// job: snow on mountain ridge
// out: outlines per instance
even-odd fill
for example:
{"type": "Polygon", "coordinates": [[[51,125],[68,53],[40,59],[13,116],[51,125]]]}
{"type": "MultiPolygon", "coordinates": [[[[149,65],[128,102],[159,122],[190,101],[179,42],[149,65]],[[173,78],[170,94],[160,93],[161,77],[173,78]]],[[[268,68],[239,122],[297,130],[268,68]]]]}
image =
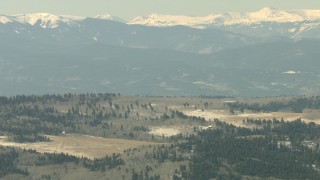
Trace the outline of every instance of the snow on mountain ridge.
{"type": "Polygon", "coordinates": [[[113,16],[109,14],[100,14],[94,17],[95,19],[108,20],[112,20],[113,18],[113,16]]]}
{"type": "Polygon", "coordinates": [[[113,16],[110,14],[100,14],[98,15],[97,15],[93,18],[96,19],[104,20],[115,21],[125,23],[127,22],[122,19],[118,17],[114,16],[113,16]]]}
{"type": "Polygon", "coordinates": [[[136,24],[152,26],[169,26],[182,25],[194,27],[213,24],[214,25],[222,25],[245,24],[253,24],[263,22],[280,22],[278,23],[287,22],[300,22],[306,20],[315,20],[320,19],[320,10],[306,10],[288,11],[280,10],[275,8],[265,7],[255,12],[241,13],[235,12],[216,14],[211,14],[207,16],[202,17],[198,16],[199,17],[177,15],[173,15],[151,14],[147,17],[139,17],[135,18],[127,24],[136,24]]]}
{"type": "Polygon", "coordinates": [[[11,22],[13,21],[9,18],[3,15],[0,15],[0,23],[5,24],[9,22],[11,22]]]}
{"type": "Polygon", "coordinates": [[[147,18],[140,16],[139,16],[135,18],[127,24],[137,24],[146,25],[165,26],[174,26],[178,25],[191,26],[195,27],[202,28],[201,24],[208,24],[213,23],[214,18],[215,20],[215,15],[209,15],[205,17],[196,17],[180,15],[168,15],[152,13],[147,18]]]}
{"type": "Polygon", "coordinates": [[[319,19],[320,15],[320,10],[302,10],[298,11],[291,11],[294,12],[294,13],[299,15],[301,16],[305,19],[311,20],[315,20],[319,19]]]}
{"type": "Polygon", "coordinates": [[[58,26],[59,21],[63,21],[61,17],[46,13],[35,13],[33,14],[21,14],[13,16],[11,17],[18,22],[22,23],[26,23],[32,25],[39,23],[39,26],[43,28],[54,28],[58,26]]]}
{"type": "MultiPolygon", "coordinates": [[[[211,14],[207,16],[203,16],[169,15],[153,13],[146,17],[139,16],[128,22],[109,14],[104,14],[93,17],[95,19],[115,21],[130,24],[137,24],[142,25],[163,27],[180,25],[203,29],[211,25],[219,26],[224,25],[247,24],[258,24],[261,22],[277,22],[281,23],[286,22],[292,22],[311,21],[320,20],[320,10],[300,10],[286,11],[274,8],[266,7],[254,12],[249,12],[245,13],[234,12],[215,14],[211,14]]],[[[24,24],[36,25],[42,28],[56,28],[62,23],[69,25],[77,24],[80,21],[86,19],[86,17],[63,15],[56,15],[45,13],[34,13],[32,14],[23,14],[8,16],[0,15],[0,23],[4,24],[14,22],[18,22],[24,24]]]]}
{"type": "Polygon", "coordinates": [[[266,7],[267,8],[263,8],[256,12],[248,13],[249,19],[251,19],[254,21],[267,21],[284,22],[292,22],[303,21],[303,19],[302,17],[298,15],[293,13],[280,10],[274,8],[270,8],[266,7]]]}
{"type": "Polygon", "coordinates": [[[0,17],[0,23],[6,24],[7,23],[12,22],[16,22],[24,24],[29,24],[33,26],[38,25],[42,28],[54,28],[58,27],[61,22],[67,23],[68,24],[72,24],[76,22],[76,21],[80,21],[85,19],[84,17],[70,16],[66,15],[66,16],[63,15],[59,16],[47,13],[34,13],[30,14],[21,14],[8,16],[2,15],[0,17]]]}
{"type": "MultiPolygon", "coordinates": [[[[69,25],[77,24],[80,21],[84,21],[87,17],[76,16],[66,15],[55,15],[47,13],[33,13],[31,14],[20,14],[8,16],[2,15],[0,15],[0,23],[5,24],[11,22],[16,22],[24,24],[29,24],[33,26],[37,25],[41,27],[42,28],[56,28],[58,27],[60,23],[65,23],[69,25]]],[[[106,20],[112,20],[117,21],[119,20],[115,17],[111,15],[107,14],[108,15],[99,15],[93,18],[97,19],[106,20]]]]}

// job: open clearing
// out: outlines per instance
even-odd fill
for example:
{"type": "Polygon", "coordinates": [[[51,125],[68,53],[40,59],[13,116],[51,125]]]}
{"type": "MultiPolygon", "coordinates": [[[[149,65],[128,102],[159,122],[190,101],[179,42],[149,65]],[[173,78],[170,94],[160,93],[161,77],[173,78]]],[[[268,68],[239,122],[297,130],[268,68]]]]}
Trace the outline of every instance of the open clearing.
{"type": "Polygon", "coordinates": [[[174,136],[182,132],[181,131],[179,128],[175,127],[151,127],[151,131],[148,133],[159,136],[163,136],[167,137],[174,136]]]}
{"type": "Polygon", "coordinates": [[[194,116],[206,118],[204,119],[208,121],[213,121],[215,118],[238,126],[247,126],[243,124],[242,120],[249,118],[254,119],[264,119],[268,120],[274,118],[279,119],[283,118],[286,121],[292,121],[300,118],[304,121],[309,122],[314,122],[318,124],[320,124],[320,117],[314,117],[310,118],[308,113],[301,113],[281,112],[259,113],[248,113],[234,114],[230,114],[229,111],[225,110],[194,110],[190,111],[183,111],[184,114],[188,116],[194,116]]]}
{"type": "Polygon", "coordinates": [[[156,144],[156,143],[140,141],[129,140],[119,139],[114,139],[91,136],[81,135],[68,135],[66,136],[48,136],[51,141],[49,142],[23,143],[7,142],[5,136],[0,136],[0,145],[4,146],[17,147],[23,149],[32,149],[37,151],[41,153],[66,153],[80,157],[86,157],[92,159],[107,156],[105,155],[110,155],[113,153],[123,153],[124,150],[131,148],[136,148],[140,147],[144,145],[156,144]]]}

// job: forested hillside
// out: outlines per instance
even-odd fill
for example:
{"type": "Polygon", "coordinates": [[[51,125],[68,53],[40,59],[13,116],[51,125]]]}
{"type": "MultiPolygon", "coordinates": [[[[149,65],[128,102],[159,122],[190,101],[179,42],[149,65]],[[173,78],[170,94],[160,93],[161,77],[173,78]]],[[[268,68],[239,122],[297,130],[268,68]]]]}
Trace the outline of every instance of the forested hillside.
{"type": "Polygon", "coordinates": [[[120,179],[150,180],[159,179],[256,179],[320,179],[319,166],[320,158],[320,127],[318,123],[319,97],[278,97],[246,99],[227,97],[158,97],[124,96],[117,93],[95,94],[70,94],[0,97],[0,143],[4,146],[0,146],[0,177],[6,179],[27,179],[32,176],[41,179],[76,179],[80,177],[102,179],[109,177],[120,179]],[[197,116],[196,113],[213,113],[212,119],[207,116],[197,116]],[[304,118],[291,119],[299,116],[304,118]]]}

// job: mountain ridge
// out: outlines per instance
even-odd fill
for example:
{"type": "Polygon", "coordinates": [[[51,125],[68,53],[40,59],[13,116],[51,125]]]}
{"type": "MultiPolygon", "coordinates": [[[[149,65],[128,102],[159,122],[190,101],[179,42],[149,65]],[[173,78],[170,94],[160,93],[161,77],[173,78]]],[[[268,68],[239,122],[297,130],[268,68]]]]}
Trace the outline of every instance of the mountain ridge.
{"type": "Polygon", "coordinates": [[[312,21],[320,19],[320,10],[300,10],[286,11],[274,8],[266,7],[254,12],[247,12],[243,13],[239,12],[231,12],[215,14],[211,14],[207,16],[195,16],[175,15],[159,14],[153,13],[146,17],[138,16],[128,23],[131,24],[136,24],[152,26],[167,26],[186,25],[192,27],[199,28],[203,28],[207,25],[213,24],[214,25],[223,25],[246,24],[258,24],[261,22],[279,22],[277,23],[291,22],[312,21]]]}
{"type": "Polygon", "coordinates": [[[206,16],[199,16],[177,15],[151,13],[146,17],[142,16],[138,16],[129,21],[128,22],[116,16],[109,14],[102,14],[91,17],[64,15],[56,15],[48,13],[32,13],[28,14],[6,15],[0,14],[0,23],[4,24],[12,22],[18,22],[20,23],[34,25],[38,22],[42,28],[56,28],[59,22],[75,23],[90,18],[104,20],[109,20],[129,24],[163,27],[180,25],[203,29],[208,27],[208,25],[225,26],[239,24],[258,24],[262,22],[274,22],[281,23],[292,22],[313,21],[320,20],[320,10],[291,10],[287,11],[269,7],[265,7],[253,12],[237,12],[213,13],[206,16]]]}
{"type": "MultiPolygon", "coordinates": [[[[56,93],[69,92],[99,92],[109,91],[130,94],[153,95],[204,95],[253,96],[304,94],[318,94],[320,89],[319,79],[320,75],[319,67],[320,25],[320,20],[310,21],[278,23],[270,22],[261,22],[257,24],[245,24],[223,25],[224,17],[231,19],[236,17],[240,18],[246,14],[222,14],[218,17],[220,25],[212,25],[210,21],[213,15],[206,18],[207,24],[198,24],[201,28],[193,28],[186,24],[174,26],[162,27],[147,26],[137,24],[123,23],[112,20],[113,16],[108,14],[89,18],[63,15],[59,16],[46,13],[10,16],[0,15],[0,95],[56,93]]],[[[258,19],[268,18],[280,21],[278,16],[289,17],[284,11],[267,8],[250,15],[258,19]]],[[[300,16],[307,13],[309,17],[317,17],[317,11],[300,12],[300,16]]],[[[178,16],[176,20],[189,18],[185,16],[178,16]]],[[[159,15],[153,14],[152,18],[157,19],[159,15]]],[[[193,19],[196,24],[198,19],[193,19]]]]}
{"type": "Polygon", "coordinates": [[[13,22],[24,24],[28,24],[33,26],[37,25],[42,28],[49,28],[53,29],[58,27],[60,23],[66,23],[69,25],[76,24],[79,22],[83,21],[88,18],[98,19],[101,20],[116,21],[124,23],[125,21],[117,17],[113,16],[109,14],[98,15],[94,17],[84,17],[80,16],[64,15],[56,15],[48,13],[29,13],[31,14],[26,14],[6,15],[0,15],[0,23],[4,24],[11,23],[15,23],[13,22]]]}

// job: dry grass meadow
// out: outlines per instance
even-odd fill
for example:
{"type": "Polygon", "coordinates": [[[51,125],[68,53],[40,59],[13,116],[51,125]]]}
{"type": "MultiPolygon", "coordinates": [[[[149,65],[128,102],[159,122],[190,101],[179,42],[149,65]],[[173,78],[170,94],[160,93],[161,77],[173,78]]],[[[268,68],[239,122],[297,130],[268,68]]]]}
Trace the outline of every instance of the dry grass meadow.
{"type": "Polygon", "coordinates": [[[23,149],[31,149],[41,153],[65,153],[76,156],[81,157],[86,157],[91,159],[103,157],[107,155],[111,155],[114,153],[121,153],[127,149],[138,148],[147,145],[152,145],[157,143],[140,141],[119,139],[115,139],[98,137],[82,135],[67,135],[65,136],[47,136],[52,141],[48,142],[24,143],[20,143],[10,142],[6,141],[6,137],[1,135],[0,140],[0,145],[4,146],[17,147],[23,149]]]}

